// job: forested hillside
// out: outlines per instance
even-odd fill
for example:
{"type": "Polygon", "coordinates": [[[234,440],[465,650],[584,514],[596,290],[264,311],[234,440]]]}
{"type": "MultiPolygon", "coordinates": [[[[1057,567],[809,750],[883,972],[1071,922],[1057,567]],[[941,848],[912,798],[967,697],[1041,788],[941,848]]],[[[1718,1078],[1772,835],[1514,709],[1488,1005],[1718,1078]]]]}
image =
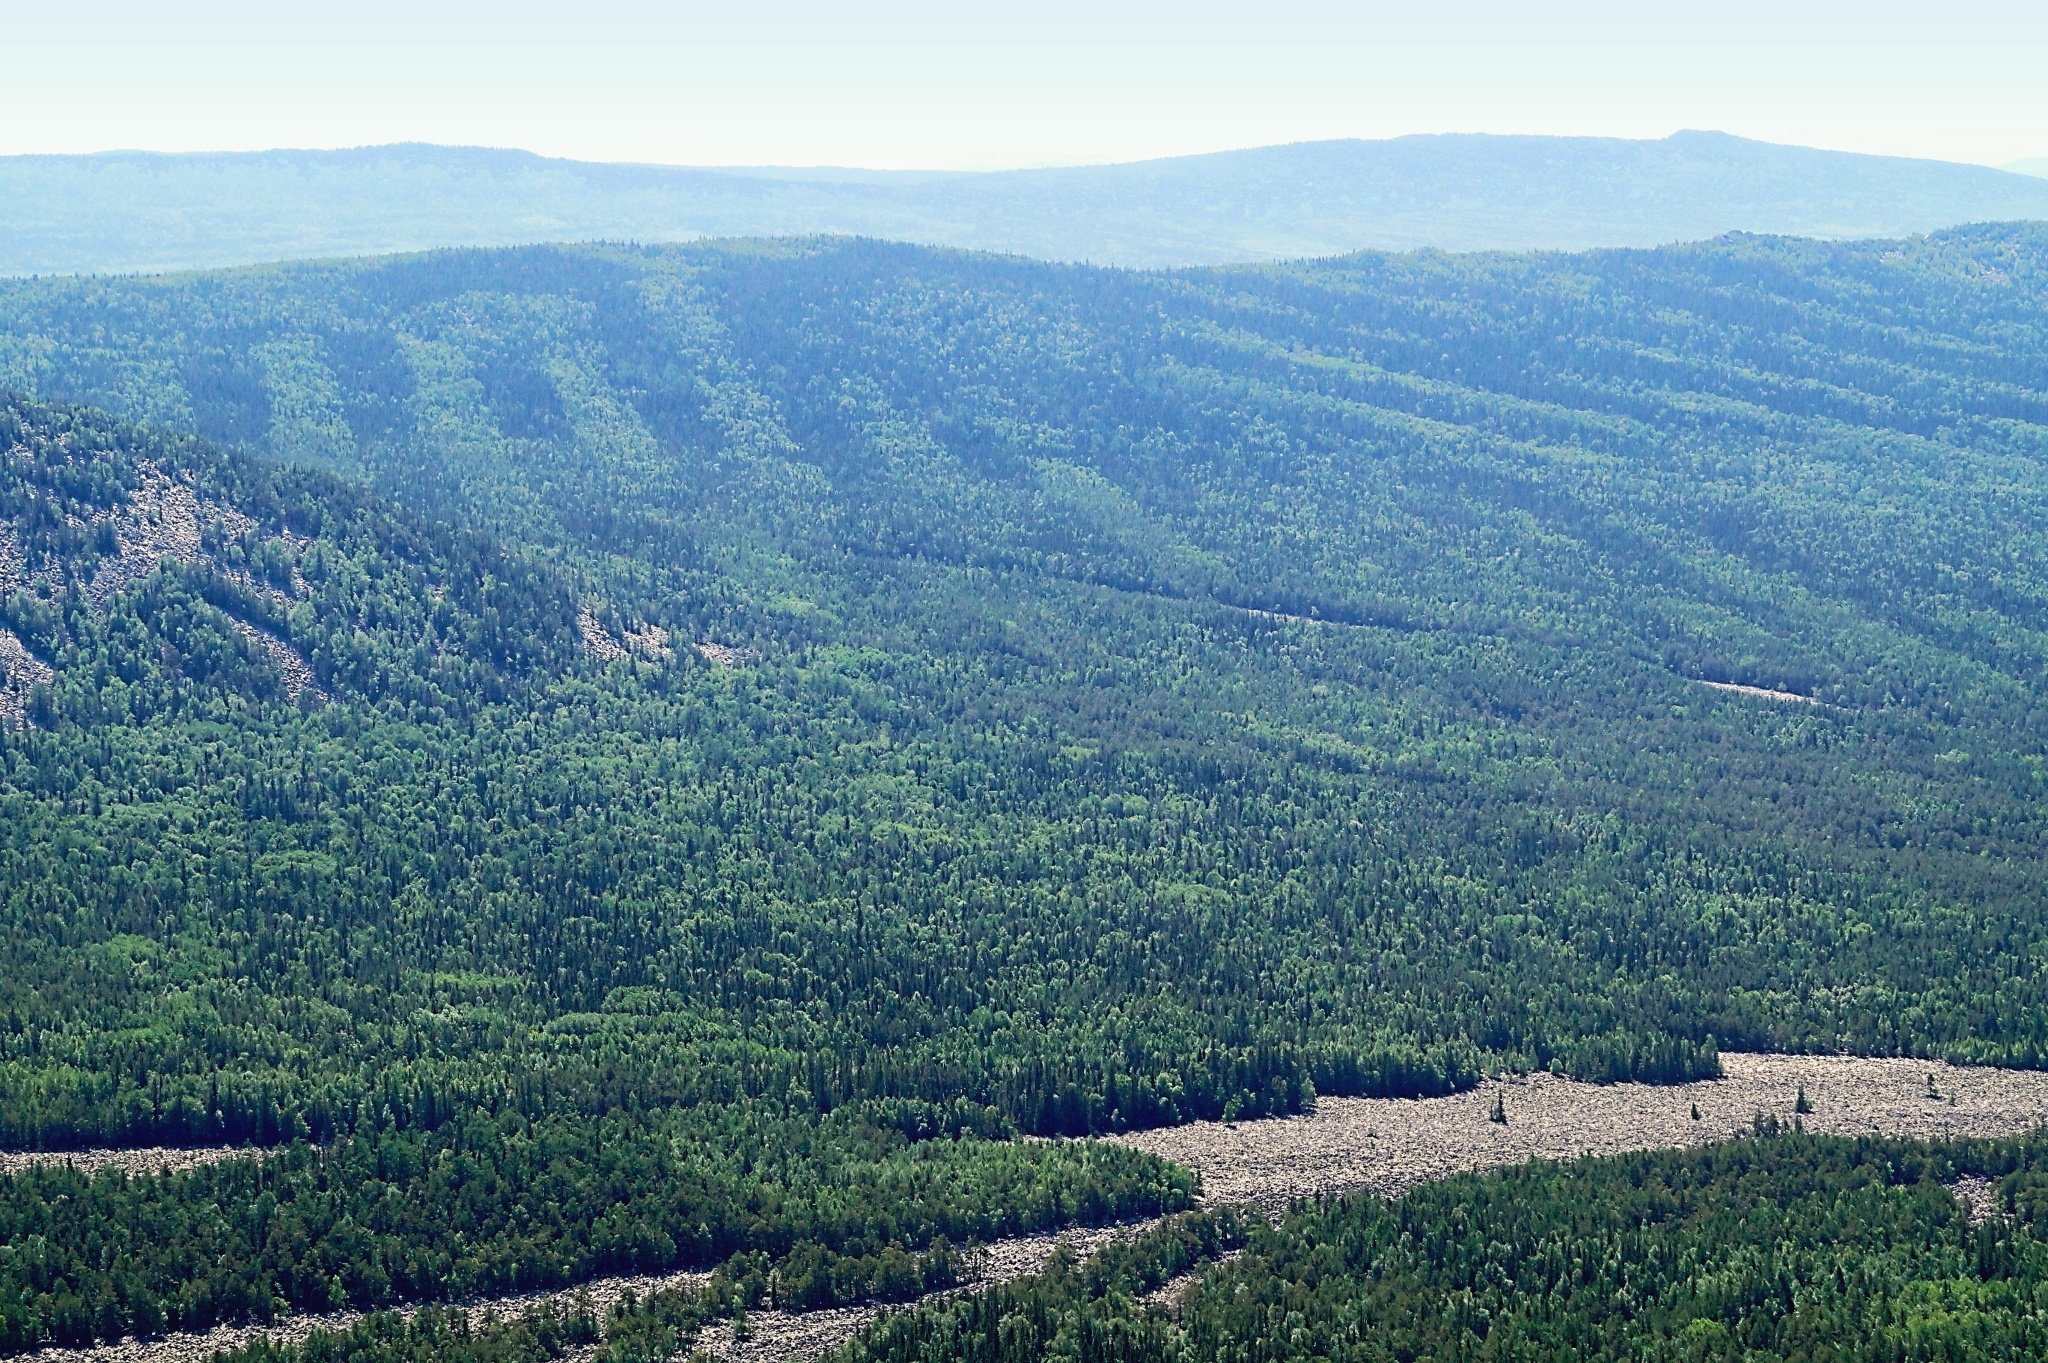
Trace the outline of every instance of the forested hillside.
{"type": "Polygon", "coordinates": [[[398,512],[360,489],[315,471],[279,469],[193,441],[155,441],[89,409],[68,411],[0,398],[0,723],[133,723],[195,710],[228,720],[244,712],[233,700],[279,699],[315,707],[336,691],[401,703],[430,718],[444,718],[506,695],[535,669],[560,669],[588,647],[568,583],[483,538],[398,512]]]}
{"type": "Polygon", "coordinates": [[[200,438],[186,445],[25,404],[5,473],[22,565],[1,609],[35,672],[0,743],[0,1139],[9,1145],[304,1140],[322,1147],[161,1178],[14,1178],[0,1194],[5,1238],[44,1236],[45,1258],[0,1260],[0,1306],[15,1344],[306,1307],[519,1287],[760,1254],[842,1255],[859,1283],[931,1243],[1184,1205],[1187,1178],[1140,1156],[998,1139],[1295,1110],[1320,1093],[1431,1094],[1503,1065],[1663,1080],[1714,1072],[1718,1047],[1853,1049],[2038,1065],[2048,1050],[2048,935],[2037,871],[2048,840],[2048,232],[2005,226],[1877,245],[1755,239],[1576,257],[1369,256],[1258,270],[1140,274],[842,241],[472,252],[141,280],[19,281],[0,288],[0,385],[200,438]],[[200,549],[96,604],[102,562],[143,563],[122,508],[190,488],[200,549]],[[59,1199],[87,1199],[163,1247],[125,1277],[59,1199]],[[291,691],[237,620],[302,655],[327,703],[291,691]]]}
{"type": "Polygon", "coordinates": [[[1973,165],[1828,151],[1694,131],[1656,140],[1463,134],[1298,143],[1120,164],[983,172],[707,167],[579,162],[502,149],[414,144],[334,150],[0,157],[0,274],[113,272],[208,267],[403,250],[589,240],[682,241],[703,237],[852,234],[1061,260],[1153,267],[1252,262],[1376,249],[1558,249],[1656,245],[1741,230],[1843,238],[1905,235],[1974,222],[2048,218],[2048,186],[2029,176],[1973,165]]]}

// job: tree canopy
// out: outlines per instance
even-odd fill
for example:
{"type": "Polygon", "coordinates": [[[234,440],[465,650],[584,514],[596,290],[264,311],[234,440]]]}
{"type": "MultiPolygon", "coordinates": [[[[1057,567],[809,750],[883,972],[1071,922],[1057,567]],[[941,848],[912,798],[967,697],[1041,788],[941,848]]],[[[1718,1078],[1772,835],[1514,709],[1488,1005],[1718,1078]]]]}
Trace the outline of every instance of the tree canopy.
{"type": "Polygon", "coordinates": [[[0,695],[20,702],[0,735],[0,1136],[10,1146],[227,1142],[290,1148],[203,1172],[74,1185],[49,1172],[6,1181],[0,1215],[50,1257],[0,1259],[0,1306],[17,1345],[342,1301],[373,1302],[761,1254],[852,1257],[1184,1205],[1187,1176],[1141,1159],[1004,1139],[1298,1111],[1320,1094],[1441,1094],[1502,1066],[1665,1081],[1715,1073],[1721,1049],[1859,1050],[2038,1066],[2048,1048],[2048,920],[2040,910],[2048,745],[2048,234],[1998,226],[1885,245],[1738,238],[1658,251],[1534,257],[1367,256],[1263,269],[1142,274],[843,241],[466,252],[155,279],[20,281],[0,286],[0,481],[0,695]],[[162,1256],[125,1261],[50,1209],[90,1195],[111,1224],[158,1225],[162,1256]],[[415,1212],[461,1170],[462,1241],[415,1212]]]}

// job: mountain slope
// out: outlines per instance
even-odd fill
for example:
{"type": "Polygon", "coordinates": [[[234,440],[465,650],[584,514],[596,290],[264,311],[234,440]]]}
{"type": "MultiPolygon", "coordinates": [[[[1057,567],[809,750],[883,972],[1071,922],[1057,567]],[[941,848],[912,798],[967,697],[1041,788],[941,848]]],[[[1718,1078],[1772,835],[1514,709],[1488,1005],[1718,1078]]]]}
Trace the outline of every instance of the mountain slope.
{"type": "MultiPolygon", "coordinates": [[[[920,1277],[939,1243],[1183,1206],[1186,1178],[1079,1143],[1006,1140],[1296,1111],[1320,1094],[1441,1094],[1503,1066],[1660,1081],[1715,1073],[1722,1045],[2041,1063],[2048,1050],[2048,930],[2038,869],[2048,838],[2048,232],[2004,225],[1877,244],[1748,238],[1579,256],[1372,256],[1269,268],[1141,274],[848,240],[459,252],[160,279],[14,281],[0,287],[0,382],[274,459],[321,463],[421,521],[475,528],[557,581],[554,638],[592,601],[611,640],[657,625],[725,666],[624,658],[545,668],[437,711],[331,685],[332,705],[165,706],[0,730],[0,1134],[11,1144],[261,1141],[293,1149],[162,1179],[0,1185],[0,1223],[47,1239],[48,1257],[0,1261],[15,1345],[276,1311],[503,1292],[732,1260],[735,1278],[765,1285],[769,1261],[841,1264],[847,1294],[920,1277]],[[129,1277],[106,1271],[93,1226],[158,1226],[129,1277]]],[[[350,615],[419,638],[433,593],[375,593],[350,615]]]]}
{"type": "Polygon", "coordinates": [[[475,536],[457,535],[408,518],[348,485],[318,474],[286,473],[193,442],[156,440],[91,411],[53,408],[1,395],[0,399],[0,722],[132,721],[206,697],[282,698],[305,706],[323,704],[337,691],[384,703],[465,708],[537,668],[566,666],[586,647],[567,585],[475,536]]]}
{"type": "MultiPolygon", "coordinates": [[[[1321,997],[1356,999],[1291,1034],[1335,1044],[1317,1085],[1376,1085],[1405,1045],[1435,1047],[1423,1073],[1456,1072],[1455,1048],[1479,1039],[1602,1072],[1658,1071],[1666,1044],[1796,1045],[1814,1026],[1876,1046],[1897,1024],[1864,1001],[1898,988],[1923,1001],[1911,1042],[2013,1059],[2036,1054],[2048,1027],[2020,980],[1959,942],[1899,953],[1890,934],[1942,935],[1918,895],[2031,938],[2035,893],[2018,871],[2038,844],[2048,577],[2032,527],[2048,521],[2039,231],[1982,228],[1905,246],[1758,241],[1570,258],[1384,259],[1204,275],[1136,276],[859,243],[479,252],[169,280],[20,283],[0,292],[11,382],[363,474],[422,510],[548,548],[688,638],[716,640],[758,704],[807,735],[774,764],[798,809],[880,758],[843,746],[866,722],[920,745],[926,776],[870,805],[938,861],[1010,854],[984,840],[1006,821],[1122,844],[1077,792],[1197,801],[1208,845],[1249,867],[1288,864],[1295,835],[1329,843],[1295,878],[1232,872],[1232,902],[1262,904],[1261,959],[1233,985],[1159,938],[1139,975],[1191,985],[1146,1028],[1194,1028],[1219,991],[1270,1001],[1312,960],[1321,997]],[[1487,985],[1431,977],[1431,1022],[1360,1026],[1377,994],[1298,915],[1323,898],[1389,933],[1419,912],[1405,883],[1423,846],[1490,888],[1476,902],[1440,898],[1445,938],[1487,952],[1469,919],[1578,905],[1487,985]],[[1783,895],[1800,904],[1799,947],[1760,952],[1737,926],[1783,895]],[[1346,860],[1386,867],[1387,884],[1361,901],[1341,887],[1346,860]],[[1798,978],[1853,992],[1785,1012],[1798,978]],[[1983,992],[2010,999],[1990,1033],[1964,1020],[1983,992]],[[1670,993],[1644,954],[1698,983],[1670,993]],[[1250,803],[1213,804],[1221,768],[1250,803]],[[1876,939],[1841,934],[1871,914],[1892,925],[1876,939]],[[1693,922],[1701,899],[1748,907],[1693,922]]],[[[1059,856],[997,894],[957,929],[967,941],[1042,913],[1057,937],[1059,856]]],[[[1178,921],[1184,855],[1141,838],[1099,862],[1106,903],[1130,874],[1178,921]]],[[[805,901],[872,895],[864,852],[799,873],[805,901]]],[[[933,988],[970,1013],[992,987],[974,967],[933,988]]],[[[1012,1121],[1093,1122],[1031,1110],[1030,1088],[1001,1099],[1012,1121]]],[[[753,836],[773,844],[794,831],[766,812],[753,836]]]]}
{"type": "Polygon", "coordinates": [[[1566,248],[1657,244],[1741,230],[1833,237],[1904,235],[1974,221],[2048,217],[2048,189],[2028,177],[1980,167],[1784,147],[1709,133],[1682,133],[1661,141],[1456,135],[1300,144],[1109,166],[969,174],[717,169],[575,163],[516,152],[411,145],[339,151],[0,158],[0,199],[11,207],[0,237],[0,274],[156,270],[436,247],[589,239],[681,240],[699,236],[854,234],[1063,259],[1154,266],[1330,255],[1365,248],[1566,248]]]}

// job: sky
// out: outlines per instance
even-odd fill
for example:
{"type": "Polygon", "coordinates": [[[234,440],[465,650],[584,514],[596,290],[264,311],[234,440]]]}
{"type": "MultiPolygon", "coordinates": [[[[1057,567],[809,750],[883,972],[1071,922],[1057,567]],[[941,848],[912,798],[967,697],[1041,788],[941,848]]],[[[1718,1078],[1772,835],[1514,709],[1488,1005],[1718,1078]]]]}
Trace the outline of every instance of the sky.
{"type": "Polygon", "coordinates": [[[620,0],[303,4],[233,0],[75,0],[12,8],[0,46],[0,154],[121,149],[240,150],[418,141],[513,147],[588,160],[964,169],[1103,162],[1311,139],[1454,131],[1660,137],[1682,128],[1709,128],[1779,142],[1998,165],[2048,154],[2048,5],[1947,0],[1943,4],[1529,0],[1518,3],[1070,3],[651,3],[620,0]]]}

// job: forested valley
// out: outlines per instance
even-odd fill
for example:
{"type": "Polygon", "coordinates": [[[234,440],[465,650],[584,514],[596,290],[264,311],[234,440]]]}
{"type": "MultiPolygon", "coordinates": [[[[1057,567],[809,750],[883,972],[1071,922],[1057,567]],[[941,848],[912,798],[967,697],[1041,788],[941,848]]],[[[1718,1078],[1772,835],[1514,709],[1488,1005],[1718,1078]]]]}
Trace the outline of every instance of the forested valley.
{"type": "MultiPolygon", "coordinates": [[[[1247,270],[1124,273],[845,240],[478,251],[182,276],[0,283],[0,582],[0,1146],[249,1144],[266,1155],[160,1176],[47,1169],[0,1181],[0,1348],[572,1283],[602,1272],[834,1263],[819,1302],[945,1282],[951,1247],[1030,1230],[1186,1210],[1197,1191],[1185,1171],[1113,1146],[1013,1140],[1298,1111],[1322,1095],[1436,1095],[1505,1067],[1662,1082],[1714,1074],[1722,1049],[1848,1050],[2038,1067],[2048,1052],[2048,934],[2038,877],[2048,818],[2048,231],[1985,226],[1892,244],[1748,239],[1581,256],[1365,256],[1247,270]]],[[[1254,1242],[1280,1319],[1335,1312],[1295,1260],[1402,1214],[1360,1203],[1254,1242]]],[[[1223,1357],[1242,1321],[1198,1297],[1187,1325],[1223,1357]]],[[[1709,1159],[1657,1177],[1737,1178],[1709,1159]]],[[[1792,1144],[1770,1162],[1852,1158],[1792,1144]]]]}

